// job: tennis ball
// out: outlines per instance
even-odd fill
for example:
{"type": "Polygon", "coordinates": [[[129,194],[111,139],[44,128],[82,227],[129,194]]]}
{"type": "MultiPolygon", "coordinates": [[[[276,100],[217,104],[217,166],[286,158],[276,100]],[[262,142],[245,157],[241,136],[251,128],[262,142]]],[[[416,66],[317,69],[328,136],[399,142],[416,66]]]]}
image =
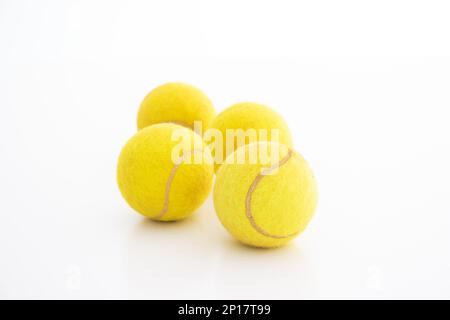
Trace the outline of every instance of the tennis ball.
{"type": "Polygon", "coordinates": [[[229,161],[222,165],[217,173],[213,196],[215,210],[223,226],[236,238],[244,244],[256,247],[280,247],[298,235],[305,229],[313,215],[317,201],[317,189],[315,179],[308,164],[302,156],[288,147],[281,144],[268,142],[257,142],[238,148],[230,157],[235,159],[234,164],[229,161]]]}
{"type": "Polygon", "coordinates": [[[202,123],[203,128],[206,129],[210,124],[215,115],[215,110],[210,100],[205,94],[195,87],[191,85],[183,83],[167,83],[156,88],[145,97],[140,106],[138,113],[137,122],[138,130],[153,124],[166,122],[178,124],[193,129],[194,121],[198,121],[202,123]]]}
{"type": "Polygon", "coordinates": [[[131,207],[146,217],[156,220],[169,221],[182,219],[192,214],[204,201],[211,190],[214,173],[213,168],[213,161],[208,148],[203,142],[201,137],[189,129],[175,124],[164,123],[149,126],[137,132],[124,146],[119,157],[117,169],[117,177],[118,185],[122,195],[131,207]]]}
{"type": "Polygon", "coordinates": [[[217,137],[215,140],[209,137],[205,134],[205,141],[210,144],[211,151],[215,161],[215,171],[217,171],[228,155],[241,146],[254,142],[261,141],[272,141],[281,143],[291,147],[292,140],[289,128],[281,116],[267,106],[261,104],[249,102],[245,102],[236,104],[226,109],[215,118],[212,123],[210,129],[216,129],[221,132],[222,140],[220,144],[217,143],[217,137]]]}

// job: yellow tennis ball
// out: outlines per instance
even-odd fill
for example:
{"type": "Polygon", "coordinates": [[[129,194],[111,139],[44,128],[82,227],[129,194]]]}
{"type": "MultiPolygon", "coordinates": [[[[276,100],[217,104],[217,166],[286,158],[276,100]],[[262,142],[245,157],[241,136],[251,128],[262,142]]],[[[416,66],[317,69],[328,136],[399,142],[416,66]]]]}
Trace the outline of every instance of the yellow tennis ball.
{"type": "Polygon", "coordinates": [[[245,102],[236,104],[226,109],[218,115],[213,121],[210,128],[219,130],[223,139],[220,144],[217,143],[218,139],[213,135],[214,131],[210,130],[211,136],[208,136],[208,131],[204,137],[206,142],[210,144],[212,154],[215,160],[215,171],[217,171],[228,155],[241,146],[254,142],[261,141],[272,141],[281,143],[291,147],[292,140],[289,128],[286,123],[280,115],[270,108],[261,104],[249,102],[245,102]]]}
{"type": "Polygon", "coordinates": [[[229,157],[234,159],[233,164],[229,159],[222,165],[217,173],[214,189],[214,204],[216,212],[223,226],[236,238],[241,242],[248,245],[258,247],[277,247],[283,245],[298,235],[305,229],[313,215],[317,201],[317,189],[315,179],[309,166],[302,156],[288,147],[277,143],[257,142],[239,148],[229,157]]]}
{"type": "Polygon", "coordinates": [[[150,126],[138,131],[126,144],[122,150],[118,160],[117,177],[119,188],[123,196],[130,206],[138,212],[147,217],[156,220],[170,221],[182,219],[192,214],[204,201],[211,190],[214,173],[213,168],[213,161],[208,148],[203,142],[201,137],[189,129],[175,124],[164,123],[150,126]]]}
{"type": "Polygon", "coordinates": [[[167,83],[156,88],[147,95],[142,102],[138,111],[137,124],[139,130],[145,127],[153,124],[166,122],[178,124],[193,129],[194,121],[202,122],[203,130],[209,126],[215,115],[215,110],[210,100],[202,91],[191,85],[183,83],[167,83]]]}

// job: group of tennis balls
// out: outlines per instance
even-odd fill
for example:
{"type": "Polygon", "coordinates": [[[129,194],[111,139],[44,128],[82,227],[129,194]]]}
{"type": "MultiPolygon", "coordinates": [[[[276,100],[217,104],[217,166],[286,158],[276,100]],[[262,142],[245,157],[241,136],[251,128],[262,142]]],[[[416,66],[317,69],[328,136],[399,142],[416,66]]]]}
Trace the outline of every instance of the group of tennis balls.
{"type": "Polygon", "coordinates": [[[183,83],[167,83],[154,89],[144,98],[138,111],[137,122],[138,131],[124,146],[118,159],[117,178],[120,191],[127,202],[134,210],[153,220],[172,221],[183,219],[193,214],[205,201],[214,185],[213,197],[215,210],[220,221],[230,234],[246,245],[257,247],[279,247],[294,238],[305,229],[312,217],[317,203],[317,189],[314,176],[306,160],[292,149],[292,138],[286,122],[276,112],[264,105],[248,102],[235,104],[217,115],[209,98],[196,87],[183,83]],[[228,129],[257,130],[256,141],[226,149],[227,141],[223,142],[223,159],[219,161],[213,156],[217,152],[204,137],[193,131],[195,123],[200,123],[204,129],[215,129],[222,133],[225,140],[228,129]],[[263,160],[258,157],[249,160],[263,148],[276,157],[263,160]],[[259,134],[265,130],[269,132],[278,131],[277,142],[273,141],[270,136],[259,134]],[[177,162],[173,158],[173,150],[180,147],[180,142],[182,146],[177,162]],[[184,141],[176,140],[174,136],[190,137],[184,141]],[[243,162],[229,161],[240,156],[243,162]],[[200,157],[203,161],[192,161],[194,156],[200,157]]]}

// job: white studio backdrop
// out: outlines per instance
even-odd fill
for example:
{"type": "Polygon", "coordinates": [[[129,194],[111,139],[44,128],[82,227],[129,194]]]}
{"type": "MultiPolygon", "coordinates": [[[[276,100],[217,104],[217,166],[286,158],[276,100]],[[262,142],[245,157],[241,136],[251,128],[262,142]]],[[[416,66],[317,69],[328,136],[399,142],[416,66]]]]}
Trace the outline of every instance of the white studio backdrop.
{"type": "Polygon", "coordinates": [[[300,299],[307,298],[450,298],[450,166],[450,40],[450,3],[444,1],[16,1],[0,1],[0,298],[59,298],[64,299],[117,298],[162,299],[233,298],[300,299]],[[136,130],[136,114],[140,101],[153,87],[168,81],[186,81],[199,87],[211,98],[218,112],[239,101],[254,101],[266,104],[278,111],[291,127],[295,148],[309,160],[318,181],[320,196],[318,210],[308,229],[290,245],[277,250],[255,250],[240,245],[231,238],[216,218],[211,196],[194,217],[175,224],[150,223],[132,211],[121,197],[115,181],[116,160],[122,146],[136,130]]]}

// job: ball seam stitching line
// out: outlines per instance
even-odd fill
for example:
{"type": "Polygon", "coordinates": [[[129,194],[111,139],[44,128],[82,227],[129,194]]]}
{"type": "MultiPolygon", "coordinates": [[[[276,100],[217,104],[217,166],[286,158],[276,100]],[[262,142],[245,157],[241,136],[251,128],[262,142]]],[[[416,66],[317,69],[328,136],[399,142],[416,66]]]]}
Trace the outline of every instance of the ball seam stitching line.
{"type": "Polygon", "coordinates": [[[267,237],[278,239],[288,238],[294,236],[300,232],[298,231],[291,234],[283,235],[278,235],[272,234],[265,230],[257,224],[253,216],[251,209],[251,204],[252,196],[257,186],[262,179],[272,171],[278,169],[289,161],[289,160],[293,155],[293,151],[289,148],[288,154],[282,159],[277,163],[269,168],[261,171],[255,178],[249,188],[246,196],[245,203],[245,207],[246,215],[253,229],[259,233],[267,237]]]}
{"type": "Polygon", "coordinates": [[[203,150],[199,149],[192,149],[185,153],[177,160],[175,164],[172,168],[170,172],[169,177],[166,183],[165,192],[165,197],[163,207],[161,210],[153,219],[160,219],[167,213],[169,206],[169,201],[171,186],[176,173],[179,167],[183,162],[185,160],[186,156],[189,156],[196,152],[202,152],[203,154],[203,150]]]}

